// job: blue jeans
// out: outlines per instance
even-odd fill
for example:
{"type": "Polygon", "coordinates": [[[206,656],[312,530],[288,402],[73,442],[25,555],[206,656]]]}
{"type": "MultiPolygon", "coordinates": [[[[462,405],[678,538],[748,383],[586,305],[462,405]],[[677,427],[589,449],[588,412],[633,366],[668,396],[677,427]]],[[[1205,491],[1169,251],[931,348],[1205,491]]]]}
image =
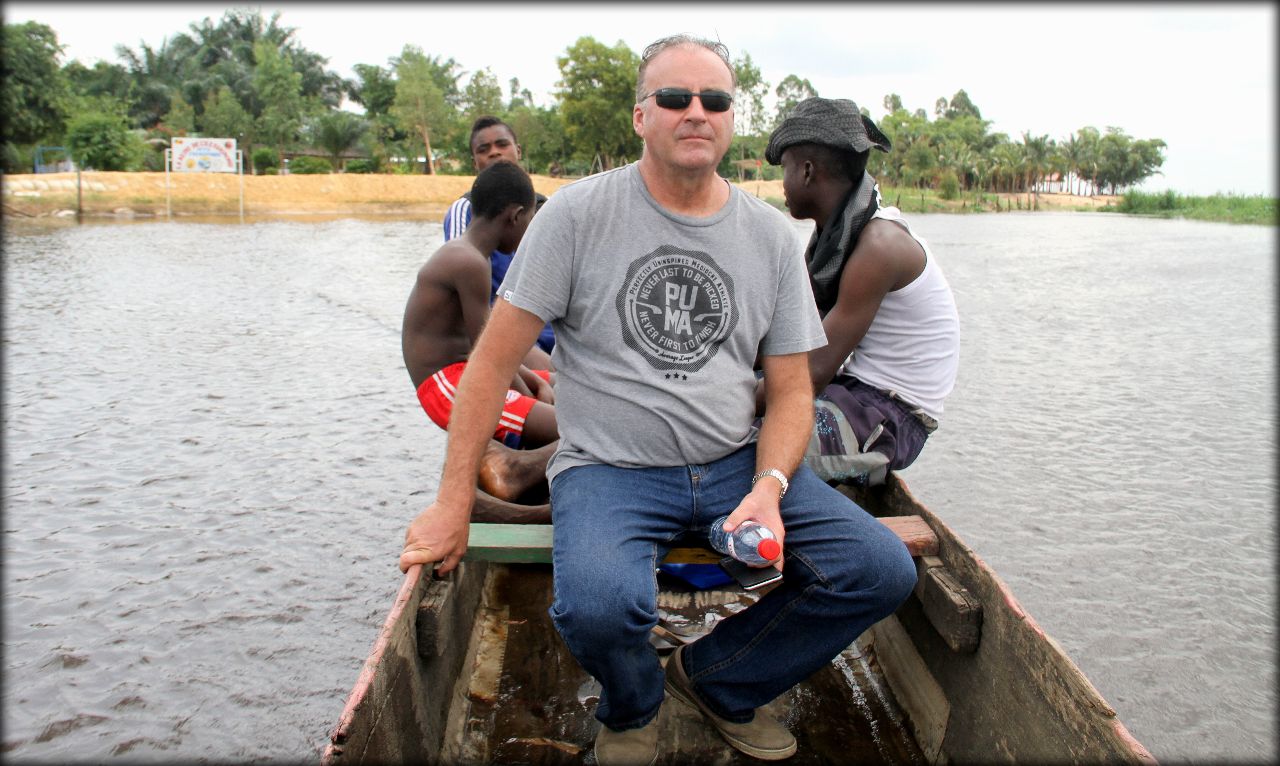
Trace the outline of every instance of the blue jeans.
{"type": "MultiPolygon", "coordinates": [[[[664,697],[663,675],[648,633],[658,620],[656,566],[678,536],[687,531],[706,532],[711,521],[732,511],[747,493],[755,470],[755,445],[705,465],[629,469],[603,465],[578,466],[558,474],[552,483],[554,600],[548,612],[563,640],[583,668],[600,682],[602,689],[595,717],[615,731],[642,727],[656,716],[664,697]]],[[[703,701],[722,718],[738,722],[751,721],[754,711],[818,670],[875,622],[892,613],[912,591],[917,573],[906,545],[878,521],[803,466],[796,473],[780,506],[785,529],[783,582],[748,609],[721,620],[711,632],[683,650],[686,672],[703,701]]]]}

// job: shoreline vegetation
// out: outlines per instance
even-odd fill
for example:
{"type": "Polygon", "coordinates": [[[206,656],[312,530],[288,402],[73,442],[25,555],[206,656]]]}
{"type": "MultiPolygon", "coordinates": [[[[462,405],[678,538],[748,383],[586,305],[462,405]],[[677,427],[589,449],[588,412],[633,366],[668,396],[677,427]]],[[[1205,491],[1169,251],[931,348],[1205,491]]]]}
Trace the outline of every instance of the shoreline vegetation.
{"type": "MultiPolygon", "coordinates": [[[[470,188],[475,176],[453,175],[341,174],[242,176],[207,173],[170,173],[167,183],[163,172],[86,172],[78,173],[7,174],[2,177],[4,214],[11,220],[48,218],[93,219],[152,219],[239,216],[241,203],[240,184],[243,179],[244,214],[256,219],[354,215],[359,216],[441,219],[450,204],[470,188]]],[[[948,201],[932,189],[882,187],[882,201],[907,213],[1042,212],[1106,212],[1274,226],[1277,222],[1276,199],[1259,196],[1214,195],[1210,197],[1191,197],[1169,193],[1083,196],[1063,193],[966,193],[948,201]]],[[[786,212],[781,181],[743,181],[734,185],[786,212]]],[[[574,179],[532,175],[535,190],[548,195],[574,179]]]]}
{"type": "MultiPolygon", "coordinates": [[[[277,11],[268,18],[258,9],[230,9],[217,22],[209,16],[164,39],[159,48],[116,46],[120,63],[65,61],[56,30],[36,22],[5,26],[6,111],[13,123],[0,145],[0,168],[5,174],[4,211],[14,218],[221,216],[373,215],[436,217],[472,183],[470,127],[479,115],[497,115],[521,140],[522,166],[547,175],[534,177],[537,190],[548,194],[568,179],[623,165],[642,149],[629,120],[598,119],[632,112],[640,56],[621,42],[612,47],[582,35],[555,59],[562,76],[550,103],[541,104],[513,77],[505,89],[493,74],[407,44],[385,64],[357,63],[351,80],[325,68],[328,58],[302,46],[277,11]],[[176,176],[165,186],[165,167],[195,167],[194,154],[173,165],[177,142],[198,138],[209,159],[231,162],[231,148],[241,151],[245,178],[176,176]],[[65,173],[79,167],[91,180],[72,185],[65,173]],[[363,106],[363,115],[340,107],[345,101],[363,106]]],[[[908,212],[1094,211],[1276,225],[1275,198],[1213,195],[1201,198],[1131,191],[1161,172],[1168,147],[1163,139],[1131,137],[1119,126],[1083,126],[1064,137],[997,132],[963,88],[925,108],[909,109],[897,93],[884,94],[878,127],[896,148],[889,154],[871,152],[866,170],[881,183],[883,201],[908,212]]],[[[734,134],[718,171],[784,211],[779,171],[762,160],[772,129],[804,99],[820,95],[807,78],[788,73],[774,87],[745,50],[729,63],[735,74],[734,134]]]]}

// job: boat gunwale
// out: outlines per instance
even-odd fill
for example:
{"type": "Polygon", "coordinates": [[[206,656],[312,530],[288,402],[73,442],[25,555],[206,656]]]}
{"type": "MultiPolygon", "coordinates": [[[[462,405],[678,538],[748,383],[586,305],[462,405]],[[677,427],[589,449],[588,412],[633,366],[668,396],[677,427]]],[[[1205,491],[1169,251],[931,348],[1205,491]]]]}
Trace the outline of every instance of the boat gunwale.
{"type": "Polygon", "coordinates": [[[353,687],[330,737],[330,744],[325,753],[325,761],[329,760],[331,749],[343,747],[349,738],[351,727],[358,713],[368,702],[378,671],[405,614],[411,603],[416,607],[421,597],[419,586],[423,581],[423,565],[415,564],[406,571],[392,607],[382,625],[380,631],[353,687]]]}
{"type": "MultiPolygon", "coordinates": [[[[1096,712],[1108,720],[1103,726],[1114,738],[1113,742],[1133,763],[1156,764],[1157,760],[1118,718],[1117,712],[1058,642],[1044,630],[1031,614],[1023,607],[1003,578],[944,521],[916,497],[900,476],[891,471],[884,485],[873,490],[844,486],[840,491],[862,504],[882,508],[890,515],[919,515],[933,530],[939,541],[939,557],[949,564],[967,561],[998,597],[998,604],[979,597],[983,604],[984,622],[992,606],[1004,606],[1020,628],[1034,637],[1028,646],[1037,647],[1071,691],[1071,702],[1079,710],[1096,712]]],[[[952,573],[963,581],[970,580],[959,567],[951,566],[952,573]]],[[[982,583],[970,581],[963,583],[971,590],[979,590],[982,583]]],[[[984,623],[983,636],[987,638],[987,629],[984,623]]]]}

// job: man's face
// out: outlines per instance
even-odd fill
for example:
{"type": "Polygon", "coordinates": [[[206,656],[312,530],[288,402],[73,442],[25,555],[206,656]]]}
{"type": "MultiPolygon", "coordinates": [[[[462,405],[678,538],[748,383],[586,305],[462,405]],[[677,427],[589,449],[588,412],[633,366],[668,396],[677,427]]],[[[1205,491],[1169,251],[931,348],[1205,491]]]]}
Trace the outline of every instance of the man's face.
{"type": "Polygon", "coordinates": [[[795,148],[791,147],[783,151],[780,159],[783,170],[783,181],[784,201],[791,216],[797,219],[809,218],[809,192],[804,183],[804,163],[795,148]]]}
{"type": "MultiPolygon", "coordinates": [[[[634,107],[632,125],[645,144],[645,152],[661,164],[684,170],[703,170],[716,167],[728,149],[733,134],[733,110],[718,112],[707,111],[699,98],[693,98],[686,109],[667,109],[657,106],[655,97],[649,96],[634,107]]],[[[663,51],[649,62],[645,75],[644,87],[646,94],[661,88],[683,88],[695,93],[711,90],[733,93],[732,77],[723,61],[711,51],[697,46],[681,45],[663,51]]]]}
{"type": "Polygon", "coordinates": [[[493,125],[476,133],[472,140],[471,148],[475,167],[477,173],[496,162],[504,160],[514,163],[518,163],[520,159],[520,151],[510,130],[505,125],[493,125]]]}

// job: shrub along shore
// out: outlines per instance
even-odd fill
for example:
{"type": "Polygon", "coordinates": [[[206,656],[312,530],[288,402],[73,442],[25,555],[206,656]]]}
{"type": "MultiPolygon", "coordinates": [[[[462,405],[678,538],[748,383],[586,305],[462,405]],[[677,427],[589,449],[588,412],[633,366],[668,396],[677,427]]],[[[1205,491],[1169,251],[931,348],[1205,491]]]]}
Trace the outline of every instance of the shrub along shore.
{"type": "MultiPolygon", "coordinates": [[[[237,176],[232,174],[174,173],[153,172],[87,172],[78,173],[6,175],[2,178],[4,213],[11,218],[74,218],[78,213],[85,218],[152,218],[239,215],[242,183],[244,215],[253,217],[330,216],[350,215],[440,219],[453,201],[470,188],[475,176],[443,175],[346,174],[237,176]]],[[[1013,194],[963,192],[948,200],[934,190],[887,187],[881,189],[883,201],[907,212],[950,213],[1042,211],[1100,211],[1268,225],[1277,224],[1275,198],[1225,196],[1199,197],[1131,192],[1121,196],[1079,196],[1059,193],[1013,194]]],[[[739,187],[785,211],[781,180],[739,182],[739,187]]],[[[548,196],[572,179],[533,175],[535,190],[548,196]]]]}

